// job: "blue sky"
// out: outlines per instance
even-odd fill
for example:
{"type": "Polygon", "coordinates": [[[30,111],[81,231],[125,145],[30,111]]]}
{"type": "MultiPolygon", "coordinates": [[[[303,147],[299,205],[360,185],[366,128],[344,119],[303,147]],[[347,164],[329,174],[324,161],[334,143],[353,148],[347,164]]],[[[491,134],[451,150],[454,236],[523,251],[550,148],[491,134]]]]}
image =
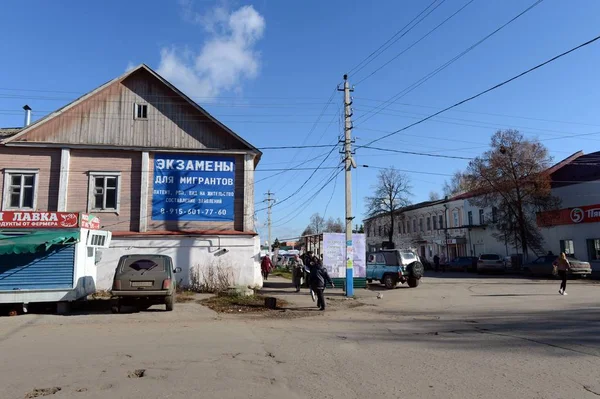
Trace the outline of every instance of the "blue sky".
{"type": "MultiPolygon", "coordinates": [[[[33,107],[35,119],[141,62],[152,66],[256,147],[335,143],[341,130],[339,119],[342,95],[333,91],[344,75],[429,5],[430,0],[376,1],[307,0],[302,2],[263,0],[253,2],[192,0],[180,1],[110,1],[101,2],[62,1],[58,4],[45,1],[4,1],[2,7],[4,36],[0,43],[0,126],[19,126],[23,120],[21,107],[26,103],[33,107]]],[[[428,122],[378,143],[382,147],[472,158],[485,150],[491,135],[499,128],[516,128],[545,142],[556,161],[580,149],[587,153],[600,150],[600,122],[597,66],[600,60],[600,42],[587,47],[502,88],[428,122]],[[559,137],[594,132],[599,134],[576,138],[559,137]]],[[[414,122],[418,118],[478,92],[597,35],[600,3],[594,0],[561,1],[546,0],[412,92],[369,120],[356,120],[354,133],[358,145],[414,122]]],[[[356,119],[440,66],[531,5],[533,0],[476,0],[425,39],[354,88],[355,115],[356,119]]],[[[274,236],[284,238],[299,235],[314,212],[336,217],[344,217],[344,176],[319,190],[333,170],[325,169],[317,171],[300,193],[273,208],[274,236]]],[[[445,175],[464,168],[469,161],[387,153],[365,149],[356,151],[357,164],[375,167],[394,167],[422,173],[408,172],[413,188],[412,203],[426,200],[430,191],[441,191],[445,175]]],[[[465,0],[438,0],[439,7],[407,34],[350,79],[354,84],[417,40],[469,1],[465,0]]],[[[265,150],[255,178],[262,179],[277,173],[264,170],[293,166],[317,167],[328,148],[301,150],[265,150]]],[[[311,175],[311,171],[288,172],[261,181],[255,186],[257,209],[263,208],[264,193],[270,189],[280,201],[292,194],[311,175]]],[[[357,223],[363,218],[364,197],[370,194],[378,169],[360,168],[353,172],[353,201],[357,223]]],[[[260,234],[266,237],[266,212],[257,213],[260,234]]],[[[330,167],[340,162],[336,151],[323,165],[330,167]]]]}

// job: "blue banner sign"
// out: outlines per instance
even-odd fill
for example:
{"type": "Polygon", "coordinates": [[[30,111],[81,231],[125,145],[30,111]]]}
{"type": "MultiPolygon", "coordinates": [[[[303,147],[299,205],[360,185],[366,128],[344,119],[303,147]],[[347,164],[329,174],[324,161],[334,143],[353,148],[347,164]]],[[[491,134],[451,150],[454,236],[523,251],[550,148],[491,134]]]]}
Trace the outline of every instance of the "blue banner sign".
{"type": "Polygon", "coordinates": [[[154,161],[154,177],[152,203],[152,220],[213,221],[234,221],[234,213],[235,157],[215,157],[181,154],[156,154],[154,161]]]}

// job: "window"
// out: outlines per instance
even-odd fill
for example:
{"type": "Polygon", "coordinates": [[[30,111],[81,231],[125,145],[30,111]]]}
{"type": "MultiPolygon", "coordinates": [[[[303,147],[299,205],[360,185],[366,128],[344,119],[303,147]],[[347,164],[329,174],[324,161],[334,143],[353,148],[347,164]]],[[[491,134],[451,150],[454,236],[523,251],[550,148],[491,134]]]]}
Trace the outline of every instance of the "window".
{"type": "Polygon", "coordinates": [[[588,239],[587,241],[589,262],[590,261],[599,261],[600,259],[600,239],[588,239]]]}
{"type": "Polygon", "coordinates": [[[419,218],[419,231],[422,232],[423,232],[423,219],[421,218],[419,218]]]}
{"type": "Polygon", "coordinates": [[[416,221],[416,219],[413,219],[412,222],[412,229],[413,233],[417,232],[416,221]]]}
{"type": "Polygon", "coordinates": [[[409,234],[410,234],[410,223],[407,219],[406,224],[406,233],[409,234]]]}
{"type": "Polygon", "coordinates": [[[439,229],[443,229],[444,227],[444,218],[443,220],[444,216],[443,215],[439,215],[439,219],[438,217],[439,223],[439,229]]]}
{"type": "Polygon", "coordinates": [[[498,216],[497,214],[498,209],[495,207],[493,207],[492,210],[492,221],[493,223],[497,223],[498,219],[497,221],[498,216]]]}
{"type": "Polygon", "coordinates": [[[572,256],[574,256],[575,252],[574,251],[574,245],[573,240],[567,239],[569,240],[561,240],[560,243],[561,252],[563,252],[567,255],[572,256]]]}
{"type": "Polygon", "coordinates": [[[459,214],[457,210],[456,210],[452,212],[453,218],[453,227],[458,227],[459,225],[459,214]]]}
{"type": "Polygon", "coordinates": [[[88,208],[92,211],[119,212],[119,200],[120,182],[120,173],[116,172],[90,172],[90,181],[89,186],[90,188],[88,208]]]}
{"type": "Polygon", "coordinates": [[[427,217],[426,222],[427,231],[430,231],[431,229],[431,218],[429,217],[427,217]]]}
{"type": "Polygon", "coordinates": [[[468,211],[468,225],[471,226],[473,225],[473,215],[472,211],[468,211]]]}
{"type": "Polygon", "coordinates": [[[437,220],[436,216],[433,216],[432,218],[433,226],[433,230],[436,230],[437,228],[437,220]]]}
{"type": "Polygon", "coordinates": [[[148,105],[146,104],[140,104],[136,103],[135,105],[134,103],[134,119],[147,119],[148,117],[148,105]]]}
{"type": "Polygon", "coordinates": [[[137,259],[133,258],[133,259],[126,261],[123,265],[121,270],[124,272],[128,269],[136,271],[147,271],[151,270],[158,271],[165,271],[165,264],[164,260],[160,259],[137,259]]]}
{"type": "Polygon", "coordinates": [[[379,236],[383,236],[382,231],[382,227],[380,224],[378,231],[379,229],[379,236]]]}
{"type": "Polygon", "coordinates": [[[32,210],[36,208],[36,200],[38,176],[38,170],[11,170],[5,169],[3,208],[6,209],[15,209],[13,210],[23,209],[32,210]]]}
{"type": "Polygon", "coordinates": [[[479,219],[480,225],[484,225],[485,223],[484,211],[485,210],[481,209],[479,211],[479,219]]]}

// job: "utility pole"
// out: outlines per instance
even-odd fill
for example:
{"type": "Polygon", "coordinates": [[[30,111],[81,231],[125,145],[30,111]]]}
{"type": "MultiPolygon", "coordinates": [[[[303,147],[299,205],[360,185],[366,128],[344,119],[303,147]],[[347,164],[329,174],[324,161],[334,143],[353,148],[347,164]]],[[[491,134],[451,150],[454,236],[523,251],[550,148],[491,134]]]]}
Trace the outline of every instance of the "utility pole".
{"type": "Polygon", "coordinates": [[[352,123],[351,119],[352,115],[352,100],[350,94],[354,89],[350,87],[347,75],[344,75],[344,88],[337,91],[344,91],[344,111],[345,121],[344,128],[345,134],[343,143],[344,143],[345,189],[345,227],[346,249],[345,253],[346,257],[346,296],[349,297],[353,296],[353,258],[352,225],[353,220],[352,211],[351,178],[352,166],[356,167],[355,162],[352,157],[352,151],[351,147],[352,141],[352,123]]]}
{"type": "Polygon", "coordinates": [[[269,252],[271,252],[272,246],[273,244],[271,239],[272,239],[271,231],[272,223],[271,212],[272,214],[272,205],[275,201],[276,200],[272,197],[273,193],[269,191],[264,195],[267,195],[267,199],[265,201],[267,202],[268,218],[268,240],[269,252]]]}

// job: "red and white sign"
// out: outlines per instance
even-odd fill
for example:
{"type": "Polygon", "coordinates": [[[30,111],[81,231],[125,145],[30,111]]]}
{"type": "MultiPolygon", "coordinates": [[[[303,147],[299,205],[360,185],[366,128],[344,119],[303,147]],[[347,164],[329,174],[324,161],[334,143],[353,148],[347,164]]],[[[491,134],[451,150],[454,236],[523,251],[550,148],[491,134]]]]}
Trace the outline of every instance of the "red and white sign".
{"type": "Polygon", "coordinates": [[[539,227],[549,227],[559,225],[564,225],[600,222],[600,204],[594,205],[562,209],[555,211],[542,212],[537,214],[537,223],[539,227]]]}
{"type": "Polygon", "coordinates": [[[76,228],[81,227],[91,229],[97,229],[101,226],[98,218],[86,214],[82,214],[71,212],[42,212],[20,211],[2,211],[0,214],[0,228],[29,228],[33,229],[44,228],[76,228]]]}
{"type": "Polygon", "coordinates": [[[100,219],[97,217],[93,215],[85,214],[82,213],[80,216],[80,226],[83,228],[94,230],[100,229],[100,219]]]}

